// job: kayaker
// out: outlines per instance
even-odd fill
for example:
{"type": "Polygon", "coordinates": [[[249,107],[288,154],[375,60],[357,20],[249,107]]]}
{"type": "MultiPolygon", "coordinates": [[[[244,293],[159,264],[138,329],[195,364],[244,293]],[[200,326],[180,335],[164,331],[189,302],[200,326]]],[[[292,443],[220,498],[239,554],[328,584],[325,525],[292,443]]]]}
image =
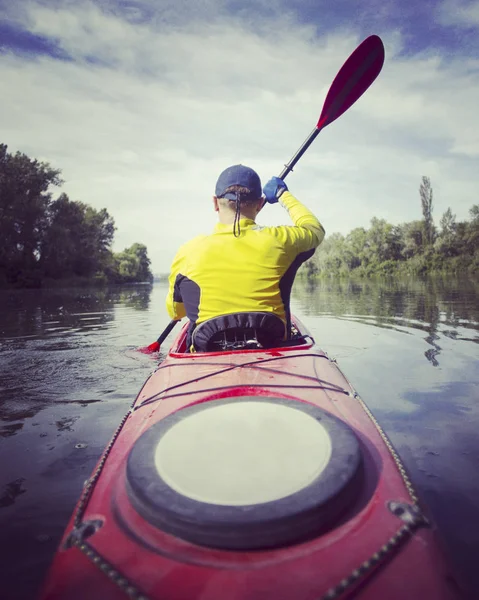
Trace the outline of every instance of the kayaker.
{"type": "Polygon", "coordinates": [[[314,254],[315,249],[324,238],[324,230],[318,219],[290,193],[284,181],[274,176],[265,186],[262,194],[260,177],[252,168],[239,164],[225,169],[218,178],[213,199],[214,210],[218,213],[219,220],[212,234],[195,237],[180,248],[173,261],[169,278],[169,290],[166,301],[168,313],[172,319],[178,320],[186,316],[190,321],[188,342],[194,349],[204,351],[209,339],[219,331],[234,330],[235,335],[242,329],[260,332],[262,344],[272,346],[280,340],[289,338],[290,326],[289,300],[294,277],[300,265],[314,254]],[[256,224],[255,219],[266,202],[273,204],[279,202],[289,213],[293,226],[262,227],[256,224]]]}

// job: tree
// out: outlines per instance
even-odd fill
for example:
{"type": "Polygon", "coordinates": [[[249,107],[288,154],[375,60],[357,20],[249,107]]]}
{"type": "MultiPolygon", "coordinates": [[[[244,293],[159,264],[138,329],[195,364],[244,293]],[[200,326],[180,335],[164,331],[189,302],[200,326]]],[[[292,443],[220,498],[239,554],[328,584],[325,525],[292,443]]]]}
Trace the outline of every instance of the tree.
{"type": "Polygon", "coordinates": [[[433,207],[433,191],[429,177],[423,176],[419,189],[422,207],[424,230],[424,242],[426,246],[430,246],[434,241],[435,233],[432,215],[433,207]]]}
{"type": "Polygon", "coordinates": [[[367,237],[367,232],[362,226],[354,229],[346,236],[345,243],[344,260],[350,270],[360,267],[365,262],[365,252],[367,237]]]}
{"type": "Polygon", "coordinates": [[[0,143],[0,284],[23,286],[40,286],[44,277],[63,279],[72,277],[93,278],[104,281],[149,281],[153,279],[146,247],[142,244],[135,244],[115,258],[111,250],[115,228],[114,221],[105,208],[98,210],[81,201],[71,201],[64,192],[54,201],[49,187],[61,185],[60,171],[51,168],[48,163],[42,163],[18,152],[14,155],[8,153],[6,145],[0,143]]]}
{"type": "Polygon", "coordinates": [[[467,228],[466,242],[467,248],[467,252],[471,254],[478,253],[479,251],[479,205],[477,204],[472,206],[469,212],[471,220],[467,228]]]}
{"type": "Polygon", "coordinates": [[[151,282],[153,280],[153,276],[150,270],[150,266],[151,262],[147,254],[147,249],[145,245],[136,243],[130,247],[130,252],[136,256],[138,263],[137,275],[138,279],[136,280],[143,282],[147,281],[151,282]]]}
{"type": "Polygon", "coordinates": [[[401,251],[402,257],[406,260],[416,255],[421,253],[424,245],[423,238],[424,240],[424,230],[422,221],[417,220],[410,222],[404,223],[398,226],[398,231],[401,241],[402,250],[401,251]]]}
{"type": "Polygon", "coordinates": [[[150,282],[154,279],[150,269],[150,261],[147,254],[147,248],[144,244],[135,243],[130,248],[126,248],[123,252],[114,254],[114,272],[110,275],[116,283],[138,282],[150,282]]]}
{"type": "Polygon", "coordinates": [[[41,253],[41,261],[43,273],[47,276],[57,279],[74,276],[90,277],[103,272],[112,259],[110,247],[112,243],[115,229],[113,220],[105,209],[99,211],[79,201],[70,201],[66,194],[61,194],[59,198],[52,203],[48,211],[48,225],[41,253]]]}
{"type": "Polygon", "coordinates": [[[340,274],[343,268],[344,236],[339,233],[333,233],[326,238],[321,245],[315,255],[316,260],[319,272],[326,275],[332,276],[340,274]]]}
{"type": "Polygon", "coordinates": [[[41,264],[44,275],[58,279],[76,274],[75,269],[75,263],[80,252],[81,244],[81,234],[84,217],[84,209],[81,203],[70,201],[67,195],[63,193],[60,197],[51,204],[48,211],[48,227],[44,239],[41,252],[41,264]]]}
{"type": "Polygon", "coordinates": [[[400,233],[399,229],[386,221],[385,219],[379,219],[374,216],[371,222],[371,226],[367,233],[366,240],[366,245],[369,264],[378,265],[386,261],[393,260],[399,260],[401,257],[401,251],[402,247],[400,233]]]}
{"type": "Polygon", "coordinates": [[[460,242],[457,232],[456,216],[454,215],[449,207],[443,214],[440,221],[441,230],[434,244],[434,250],[440,258],[456,256],[461,253],[460,242]]]}
{"type": "Polygon", "coordinates": [[[440,221],[441,230],[440,234],[441,236],[452,235],[456,232],[456,215],[454,215],[449,207],[443,214],[440,221]]]}
{"type": "Polygon", "coordinates": [[[97,210],[88,205],[84,205],[85,217],[81,234],[83,251],[82,256],[85,272],[88,275],[103,270],[106,265],[109,261],[111,256],[111,247],[113,240],[115,229],[114,221],[106,209],[97,210]]]}
{"type": "Polygon", "coordinates": [[[33,272],[38,268],[39,252],[47,224],[46,213],[52,200],[50,187],[61,185],[60,171],[53,168],[47,163],[34,160],[19,152],[14,155],[7,152],[7,146],[0,143],[0,238],[3,242],[0,246],[0,268],[7,280],[14,281],[19,277],[20,272],[27,273],[33,272]]]}

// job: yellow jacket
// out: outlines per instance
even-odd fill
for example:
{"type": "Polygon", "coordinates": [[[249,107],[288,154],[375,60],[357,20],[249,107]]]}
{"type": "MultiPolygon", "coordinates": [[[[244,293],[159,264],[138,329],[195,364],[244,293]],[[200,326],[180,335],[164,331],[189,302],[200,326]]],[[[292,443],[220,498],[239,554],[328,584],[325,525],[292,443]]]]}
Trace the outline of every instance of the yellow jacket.
{"type": "Polygon", "coordinates": [[[316,217],[289,192],[285,190],[278,201],[288,210],[294,226],[261,227],[252,220],[244,218],[240,220],[240,237],[233,236],[233,225],[217,223],[213,234],[194,238],[180,248],[173,261],[169,278],[169,289],[166,302],[167,309],[171,318],[177,320],[187,316],[193,327],[211,318],[232,313],[254,311],[272,312],[281,318],[286,325],[289,321],[289,300],[294,277],[300,265],[311,256],[324,237],[324,229],[316,217]]]}

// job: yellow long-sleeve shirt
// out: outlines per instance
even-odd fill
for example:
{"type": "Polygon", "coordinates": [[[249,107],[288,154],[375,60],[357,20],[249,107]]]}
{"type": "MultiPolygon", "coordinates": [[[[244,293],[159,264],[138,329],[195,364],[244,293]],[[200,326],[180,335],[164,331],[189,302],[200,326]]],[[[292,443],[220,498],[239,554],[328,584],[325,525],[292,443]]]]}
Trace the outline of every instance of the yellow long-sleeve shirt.
{"type": "Polygon", "coordinates": [[[211,235],[196,237],[182,246],[172,262],[166,306],[171,318],[177,320],[187,316],[193,327],[211,318],[232,313],[254,311],[272,312],[281,318],[286,325],[289,320],[289,300],[294,277],[300,265],[311,256],[324,237],[324,230],[318,219],[288,191],[284,191],[279,201],[288,211],[294,226],[260,227],[252,220],[244,218],[240,220],[240,236],[235,238],[232,225],[218,223],[211,235]]]}

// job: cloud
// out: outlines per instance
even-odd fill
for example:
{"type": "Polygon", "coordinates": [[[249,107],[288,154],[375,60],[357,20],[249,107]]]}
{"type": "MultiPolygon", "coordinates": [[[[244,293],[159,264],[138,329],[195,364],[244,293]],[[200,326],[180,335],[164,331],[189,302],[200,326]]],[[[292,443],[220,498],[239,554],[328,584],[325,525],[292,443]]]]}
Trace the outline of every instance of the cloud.
{"type": "MultiPolygon", "coordinates": [[[[12,51],[4,53],[0,63],[0,76],[4,84],[3,109],[0,115],[2,142],[61,168],[69,196],[108,210],[117,224],[116,250],[138,241],[146,243],[156,272],[166,272],[179,244],[197,234],[210,231],[216,219],[210,200],[219,171],[239,161],[256,168],[264,181],[281,170],[315,124],[330,83],[343,62],[363,37],[351,24],[319,34],[312,23],[302,24],[293,13],[280,10],[255,24],[251,7],[232,17],[229,3],[209,0],[201,4],[201,21],[186,18],[186,4],[165,2],[161,13],[150,2],[62,3],[31,3],[23,5],[24,12],[15,14],[16,23],[37,36],[50,40],[71,59],[63,62],[45,53],[29,59],[12,51]]],[[[382,75],[352,109],[323,131],[287,180],[293,192],[317,213],[329,233],[367,225],[374,215],[397,223],[421,217],[418,185],[422,175],[430,175],[435,189],[437,220],[448,205],[462,219],[476,199],[479,146],[475,114],[479,101],[477,64],[474,60],[448,56],[436,48],[405,57],[401,32],[393,30],[383,35],[387,56],[382,75]]],[[[262,224],[289,223],[280,206],[266,207],[259,219],[262,224]]]]}
{"type": "Polygon", "coordinates": [[[456,0],[444,0],[439,6],[437,12],[437,19],[439,23],[445,26],[458,26],[462,28],[475,28],[479,27],[479,1],[467,2],[456,0]]]}

